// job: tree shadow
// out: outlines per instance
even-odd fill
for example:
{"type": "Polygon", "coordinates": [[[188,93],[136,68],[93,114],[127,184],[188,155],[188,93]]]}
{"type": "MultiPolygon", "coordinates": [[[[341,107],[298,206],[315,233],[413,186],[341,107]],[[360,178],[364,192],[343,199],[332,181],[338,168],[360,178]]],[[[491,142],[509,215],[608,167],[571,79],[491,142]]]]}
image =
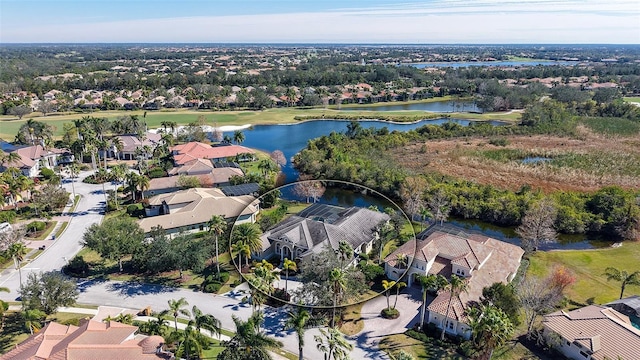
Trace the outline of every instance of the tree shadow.
{"type": "Polygon", "coordinates": [[[101,284],[106,282],[108,281],[106,278],[102,277],[94,277],[96,278],[87,279],[77,280],[76,285],[79,292],[82,293],[86,292],[88,289],[95,285],[101,284]]]}
{"type": "Polygon", "coordinates": [[[128,297],[138,296],[140,295],[161,294],[174,292],[177,290],[176,288],[153,284],[149,284],[141,283],[134,281],[127,281],[123,282],[119,282],[113,283],[108,286],[109,291],[117,292],[121,295],[128,297]]]}

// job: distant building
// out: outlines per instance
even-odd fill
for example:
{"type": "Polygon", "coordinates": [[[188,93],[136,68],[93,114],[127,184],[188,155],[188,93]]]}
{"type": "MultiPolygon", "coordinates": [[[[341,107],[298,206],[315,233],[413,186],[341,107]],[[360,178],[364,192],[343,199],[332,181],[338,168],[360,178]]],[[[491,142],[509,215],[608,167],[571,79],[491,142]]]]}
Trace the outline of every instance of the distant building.
{"type": "Polygon", "coordinates": [[[567,312],[559,311],[546,315],[543,320],[544,334],[548,339],[552,339],[552,334],[559,336],[558,343],[555,348],[568,358],[573,360],[640,359],[640,330],[634,327],[627,316],[609,307],[594,305],[590,305],[579,309],[567,312]]]}
{"type": "Polygon", "coordinates": [[[337,249],[341,240],[349,243],[356,254],[367,253],[371,250],[373,242],[378,238],[378,227],[389,220],[389,216],[383,213],[363,208],[355,207],[345,208],[323,204],[314,204],[301,212],[286,219],[262,235],[263,248],[262,259],[275,255],[281,258],[298,259],[315,253],[319,253],[327,247],[337,249]]]}
{"type": "Polygon", "coordinates": [[[161,134],[151,133],[153,132],[146,132],[142,140],[138,136],[133,134],[127,135],[122,135],[116,136],[120,141],[122,145],[122,150],[118,150],[114,145],[109,151],[109,156],[115,158],[123,160],[136,160],[138,152],[140,153],[146,158],[151,158],[153,149],[160,143],[162,142],[161,134]],[[150,151],[144,151],[146,146],[150,151]]]}
{"type": "Polygon", "coordinates": [[[449,279],[454,274],[465,279],[468,283],[468,290],[453,298],[448,316],[445,318],[450,296],[450,292],[441,292],[427,307],[429,311],[428,322],[434,323],[440,327],[445,326],[448,333],[469,338],[471,334],[465,313],[465,310],[470,302],[478,302],[481,296],[483,288],[498,282],[508,283],[513,279],[519,267],[524,250],[517,246],[478,234],[467,234],[454,227],[441,227],[435,226],[419,234],[416,239],[411,239],[385,258],[385,272],[390,279],[395,280],[402,278],[411,286],[419,284],[415,279],[421,275],[433,274],[441,275],[449,279]],[[399,256],[405,258],[404,265],[398,261],[399,256]]]}
{"type": "Polygon", "coordinates": [[[160,336],[149,336],[137,334],[138,327],[119,323],[112,321],[106,323],[90,320],[81,320],[80,326],[62,325],[52,321],[39,331],[32,335],[5,354],[0,356],[0,360],[90,360],[113,359],[140,360],[163,359],[175,359],[173,354],[163,349],[164,339],[160,336]]]}

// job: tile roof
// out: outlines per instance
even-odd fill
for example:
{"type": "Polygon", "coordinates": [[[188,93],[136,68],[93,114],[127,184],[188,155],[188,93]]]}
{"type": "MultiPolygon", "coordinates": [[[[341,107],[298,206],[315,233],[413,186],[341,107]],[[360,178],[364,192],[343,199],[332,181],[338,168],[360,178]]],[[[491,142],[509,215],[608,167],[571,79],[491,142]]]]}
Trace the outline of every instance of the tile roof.
{"type": "Polygon", "coordinates": [[[593,359],[602,360],[606,358],[613,359],[620,357],[624,359],[637,359],[640,352],[640,330],[633,327],[628,317],[610,308],[596,305],[592,305],[569,312],[559,311],[546,315],[543,320],[543,326],[557,333],[567,340],[582,345],[591,355],[593,359]]]}
{"type": "Polygon", "coordinates": [[[20,160],[14,161],[10,163],[6,163],[2,164],[4,167],[29,168],[33,167],[39,159],[52,155],[61,155],[69,152],[70,151],[65,149],[49,148],[45,148],[41,145],[35,145],[33,146],[21,147],[11,151],[16,153],[20,156],[20,160]]]}
{"type": "Polygon", "coordinates": [[[37,333],[32,335],[13,349],[1,356],[0,360],[100,360],[105,359],[138,360],[168,358],[169,353],[164,352],[156,355],[156,350],[164,341],[163,337],[154,336],[137,339],[135,334],[138,328],[134,326],[113,322],[106,323],[90,320],[85,320],[78,326],[69,326],[51,322],[37,333]]]}
{"type": "Polygon", "coordinates": [[[149,205],[153,205],[158,206],[165,202],[169,205],[186,204],[182,208],[171,210],[170,214],[144,218],[138,222],[141,227],[145,232],[149,232],[153,226],[162,226],[165,230],[178,228],[203,223],[209,220],[212,215],[219,215],[229,219],[242,215],[255,214],[259,211],[259,201],[251,195],[228,197],[220,190],[215,188],[206,189],[204,188],[193,188],[168,194],[164,194],[152,197],[149,201],[149,205]]]}
{"type": "MultiPolygon", "coordinates": [[[[454,233],[436,228],[432,228],[419,235],[420,240],[410,240],[386,257],[385,262],[393,266],[399,254],[407,255],[411,264],[414,258],[432,264],[428,270],[428,274],[439,274],[449,278],[452,273],[453,265],[464,266],[472,271],[467,274],[468,287],[467,291],[460,294],[452,304],[461,307],[450,313],[451,318],[465,322],[464,307],[468,302],[479,301],[483,288],[491,285],[496,282],[507,282],[511,276],[515,274],[520,264],[520,260],[524,252],[520,247],[481,235],[458,232],[454,233]]],[[[449,292],[443,292],[428,306],[429,310],[444,315],[449,297],[449,292]]]]}
{"type": "Polygon", "coordinates": [[[181,165],[196,159],[218,159],[237,156],[237,155],[245,153],[254,153],[254,150],[243,146],[231,144],[226,145],[214,146],[199,142],[192,142],[184,144],[178,145],[171,148],[171,150],[174,155],[174,161],[177,165],[181,165]]]}
{"type": "Polygon", "coordinates": [[[117,136],[121,141],[123,146],[122,151],[124,152],[133,153],[137,148],[141,148],[145,146],[149,146],[152,148],[157,144],[161,142],[161,134],[151,132],[147,132],[142,140],[137,137],[137,135],[121,135],[117,136]]]}

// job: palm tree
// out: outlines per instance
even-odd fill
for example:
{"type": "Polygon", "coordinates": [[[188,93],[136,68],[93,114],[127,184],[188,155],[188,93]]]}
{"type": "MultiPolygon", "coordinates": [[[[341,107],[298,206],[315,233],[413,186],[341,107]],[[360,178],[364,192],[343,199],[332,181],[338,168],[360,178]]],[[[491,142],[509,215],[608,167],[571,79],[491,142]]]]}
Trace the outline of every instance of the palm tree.
{"type": "Polygon", "coordinates": [[[329,328],[328,331],[321,329],[320,330],[321,335],[315,335],[314,338],[317,344],[316,346],[319,351],[325,353],[325,360],[343,360],[349,358],[348,353],[353,349],[353,345],[347,341],[339,331],[333,328],[329,328]]]}
{"type": "Polygon", "coordinates": [[[218,241],[220,236],[226,231],[227,227],[227,223],[223,217],[218,215],[213,215],[210,219],[207,224],[208,228],[208,232],[213,236],[215,243],[215,252],[216,264],[217,276],[219,279],[220,273],[220,268],[218,259],[219,255],[219,247],[218,241]]]}
{"type": "Polygon", "coordinates": [[[240,130],[236,130],[234,133],[233,137],[233,141],[237,143],[237,144],[241,144],[245,140],[245,136],[243,132],[240,130]]]}
{"type": "Polygon", "coordinates": [[[333,294],[333,312],[332,316],[331,327],[334,328],[335,326],[335,315],[339,297],[346,288],[346,278],[345,274],[343,270],[339,268],[335,268],[331,270],[329,275],[329,279],[331,286],[331,290],[333,294]]]}
{"type": "Polygon", "coordinates": [[[420,329],[422,329],[424,325],[424,321],[426,309],[426,305],[428,298],[428,293],[431,291],[436,292],[436,293],[445,288],[448,283],[446,279],[441,275],[430,274],[425,276],[423,275],[417,277],[417,280],[420,284],[422,288],[422,305],[420,325],[420,329]]]}
{"type": "Polygon", "coordinates": [[[77,164],[78,163],[73,162],[68,168],[70,173],[73,195],[73,200],[75,204],[76,195],[75,188],[75,179],[79,174],[80,170],[77,164]]]}
{"type": "Polygon", "coordinates": [[[143,176],[138,176],[137,181],[137,186],[140,188],[141,194],[142,199],[144,200],[144,191],[150,188],[150,180],[147,176],[141,175],[143,176]]]}
{"type": "Polygon", "coordinates": [[[405,287],[408,285],[404,282],[400,281],[401,282],[397,282],[395,286],[396,288],[396,295],[393,308],[395,309],[397,304],[397,300],[399,295],[400,289],[405,287]]]}
{"type": "Polygon", "coordinates": [[[250,255],[251,251],[249,246],[248,245],[241,242],[239,242],[231,245],[231,249],[230,247],[231,252],[237,254],[239,259],[238,260],[238,270],[239,268],[241,273],[242,271],[242,254],[245,254],[247,258],[247,265],[248,263],[248,258],[250,255]]]}
{"type": "Polygon", "coordinates": [[[46,314],[40,310],[36,309],[28,310],[23,312],[23,316],[25,323],[25,327],[29,330],[31,335],[40,330],[42,326],[42,319],[46,317],[46,314]]]}
{"type": "Polygon", "coordinates": [[[447,325],[449,311],[450,311],[452,301],[454,296],[456,297],[462,292],[466,292],[468,287],[467,281],[463,278],[459,277],[455,275],[451,275],[451,279],[448,286],[450,294],[450,296],[445,316],[443,320],[442,326],[442,330],[440,338],[442,340],[444,340],[444,336],[447,325]]]}
{"type": "Polygon", "coordinates": [[[340,241],[339,243],[338,250],[338,257],[340,261],[342,269],[343,267],[343,270],[345,266],[344,262],[352,259],[354,252],[353,248],[348,242],[344,241],[340,241]]]}
{"type": "Polygon", "coordinates": [[[173,299],[168,300],[169,310],[173,317],[174,317],[175,331],[178,331],[177,324],[177,317],[181,314],[185,316],[190,316],[190,312],[187,310],[182,308],[189,305],[185,298],[184,297],[177,300],[171,300],[173,299]]]}
{"type": "Polygon", "coordinates": [[[621,282],[621,287],[620,300],[623,296],[626,285],[635,285],[640,286],[640,271],[636,271],[632,273],[629,273],[625,270],[621,270],[611,267],[607,267],[603,275],[607,275],[607,281],[613,280],[621,282]]]}
{"type": "Polygon", "coordinates": [[[232,234],[232,243],[241,243],[249,247],[249,253],[247,256],[247,265],[251,253],[258,252],[262,250],[262,242],[260,238],[261,232],[257,225],[252,223],[244,223],[234,227],[232,234]]]}
{"type": "Polygon", "coordinates": [[[301,307],[297,307],[297,311],[293,311],[289,310],[286,314],[286,318],[284,326],[284,330],[295,330],[298,340],[299,360],[303,360],[304,334],[311,318],[311,314],[305,309],[301,307]]]}
{"type": "Polygon", "coordinates": [[[192,320],[187,325],[184,331],[173,331],[167,338],[167,342],[178,344],[174,354],[179,358],[183,358],[187,360],[196,359],[200,359],[202,356],[203,349],[208,348],[211,342],[209,338],[200,332],[194,329],[192,320]]]}
{"type": "Polygon", "coordinates": [[[484,304],[479,307],[474,307],[469,310],[467,315],[469,319],[469,323],[472,331],[472,339],[485,355],[485,359],[491,359],[494,349],[503,345],[510,339],[514,331],[514,327],[509,318],[502,310],[492,305],[486,305],[484,304]]]}
{"type": "Polygon", "coordinates": [[[285,258],[283,264],[283,268],[285,271],[285,292],[289,291],[288,290],[288,283],[289,271],[297,271],[297,266],[296,262],[287,258],[285,258]]]}
{"type": "Polygon", "coordinates": [[[140,331],[146,334],[151,335],[155,335],[164,336],[166,329],[169,324],[165,317],[168,315],[168,310],[165,310],[155,315],[155,319],[150,319],[145,323],[141,324],[140,331]]]}
{"type": "Polygon", "coordinates": [[[21,266],[21,262],[24,260],[24,256],[30,251],[21,240],[15,242],[10,245],[6,253],[13,259],[15,268],[19,271],[19,277],[20,285],[22,286],[21,266]]]}
{"type": "Polygon", "coordinates": [[[396,283],[395,281],[391,281],[384,279],[386,280],[382,280],[382,286],[384,290],[387,301],[387,310],[389,310],[391,309],[390,302],[390,291],[396,283]]]}
{"type": "Polygon", "coordinates": [[[421,207],[419,211],[419,213],[422,219],[421,224],[421,228],[420,226],[421,231],[422,231],[424,223],[425,222],[427,218],[433,218],[433,215],[429,209],[424,207],[421,207]]]}
{"type": "Polygon", "coordinates": [[[137,190],[138,178],[141,176],[131,170],[126,176],[127,185],[129,189],[129,190],[132,194],[132,203],[135,203],[136,198],[135,194],[137,190]]]}
{"type": "Polygon", "coordinates": [[[193,322],[197,331],[200,332],[201,328],[208,331],[213,335],[220,336],[221,332],[221,324],[219,320],[214,316],[209,314],[205,314],[198,308],[194,305],[192,308],[193,322]]]}
{"type": "Polygon", "coordinates": [[[224,343],[227,348],[217,357],[220,359],[234,358],[235,359],[272,359],[267,348],[274,348],[284,346],[281,342],[273,338],[266,335],[260,331],[260,325],[263,318],[257,314],[253,314],[246,322],[233,315],[232,318],[236,327],[236,333],[230,340],[224,343]]]}

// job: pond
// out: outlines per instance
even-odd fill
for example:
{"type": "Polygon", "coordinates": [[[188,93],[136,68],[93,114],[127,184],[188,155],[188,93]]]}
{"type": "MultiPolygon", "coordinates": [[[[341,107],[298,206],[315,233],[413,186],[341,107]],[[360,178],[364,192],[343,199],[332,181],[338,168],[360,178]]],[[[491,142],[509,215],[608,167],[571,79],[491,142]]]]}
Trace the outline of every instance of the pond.
{"type": "Polygon", "coordinates": [[[428,102],[405,104],[396,104],[369,106],[364,105],[356,106],[342,106],[341,110],[346,111],[409,111],[407,110],[444,113],[449,112],[482,112],[473,101],[438,101],[436,102],[428,102]]]}
{"type": "Polygon", "coordinates": [[[493,67],[502,66],[518,67],[527,66],[540,66],[538,65],[547,66],[557,65],[566,66],[572,66],[580,63],[576,61],[550,61],[540,60],[538,61],[483,61],[451,62],[414,63],[401,64],[405,66],[412,66],[417,68],[450,67],[455,68],[481,66],[495,66],[493,67]]]}
{"type": "Polygon", "coordinates": [[[522,163],[525,164],[534,164],[549,161],[553,159],[546,157],[542,157],[536,156],[534,157],[527,157],[521,160],[522,163]]]}
{"type": "MultiPolygon", "coordinates": [[[[328,135],[332,132],[345,132],[350,120],[325,120],[308,121],[287,125],[257,125],[243,131],[245,136],[245,140],[242,145],[264,151],[269,153],[275,150],[282,150],[288,162],[282,170],[286,177],[285,184],[297,180],[298,174],[291,163],[292,157],[306,146],[309,140],[328,135]]],[[[391,131],[409,131],[429,124],[438,125],[450,122],[454,122],[466,127],[473,121],[461,119],[442,118],[425,120],[411,123],[395,123],[383,121],[358,121],[363,128],[373,127],[377,129],[386,127],[391,131]]],[[[499,121],[490,121],[489,123],[497,126],[507,124],[499,121]]],[[[233,136],[232,132],[226,134],[233,136]]]]}
{"type": "MultiPolygon", "coordinates": [[[[573,235],[565,234],[559,234],[556,242],[543,244],[538,248],[541,250],[553,250],[557,249],[570,250],[579,250],[610,247],[612,242],[596,236],[580,234],[573,235]]],[[[513,227],[502,227],[477,220],[461,219],[452,219],[448,222],[463,229],[480,232],[487,236],[503,241],[518,245],[522,243],[518,237],[513,227]]]]}

